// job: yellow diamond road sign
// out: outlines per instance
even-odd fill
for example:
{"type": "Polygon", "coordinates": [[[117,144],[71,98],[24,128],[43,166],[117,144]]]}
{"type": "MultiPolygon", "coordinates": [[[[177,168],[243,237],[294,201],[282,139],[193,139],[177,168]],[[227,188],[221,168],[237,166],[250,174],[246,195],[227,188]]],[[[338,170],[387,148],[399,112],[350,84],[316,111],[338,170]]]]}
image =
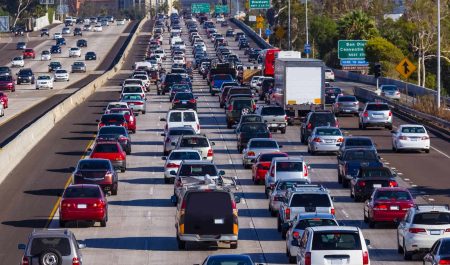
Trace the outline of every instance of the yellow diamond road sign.
{"type": "Polygon", "coordinates": [[[258,16],[256,19],[256,21],[262,23],[264,20],[265,19],[261,16],[258,16]]]}
{"type": "Polygon", "coordinates": [[[404,58],[396,67],[396,71],[400,73],[403,77],[407,79],[417,68],[408,58],[404,58]]]}
{"type": "Polygon", "coordinates": [[[280,39],[284,37],[285,31],[282,27],[278,27],[275,33],[278,38],[280,39]]]}

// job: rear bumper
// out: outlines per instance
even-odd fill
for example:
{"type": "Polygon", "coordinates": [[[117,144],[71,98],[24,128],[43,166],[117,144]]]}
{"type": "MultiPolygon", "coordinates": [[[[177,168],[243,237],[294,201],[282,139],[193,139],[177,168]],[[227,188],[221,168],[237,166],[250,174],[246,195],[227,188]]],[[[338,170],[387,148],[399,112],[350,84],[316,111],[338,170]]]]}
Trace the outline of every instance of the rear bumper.
{"type": "Polygon", "coordinates": [[[313,151],[320,152],[335,152],[339,151],[340,145],[336,144],[317,144],[313,143],[311,144],[311,148],[313,151]]]}
{"type": "Polygon", "coordinates": [[[406,213],[406,211],[398,210],[385,210],[381,211],[377,210],[374,210],[373,213],[372,220],[376,222],[394,222],[398,220],[402,220],[404,217],[406,213]]]}
{"type": "Polygon", "coordinates": [[[359,113],[357,105],[356,107],[352,107],[348,106],[350,107],[339,107],[336,111],[336,113],[347,114],[345,113],[352,114],[357,114],[359,113]]]}
{"type": "Polygon", "coordinates": [[[184,235],[179,235],[179,239],[183,241],[205,242],[209,242],[226,241],[237,241],[238,239],[238,235],[231,234],[221,235],[207,235],[189,234],[182,234],[184,235]]]}
{"type": "Polygon", "coordinates": [[[120,160],[118,161],[111,161],[112,164],[114,168],[126,168],[126,161],[124,160],[120,160]]]}
{"type": "Polygon", "coordinates": [[[287,124],[288,123],[266,123],[270,130],[271,129],[275,129],[286,128],[287,124]]]}
{"type": "Polygon", "coordinates": [[[100,221],[104,219],[106,215],[106,211],[103,209],[99,209],[95,210],[91,209],[79,209],[81,210],[69,211],[60,211],[60,219],[64,221],[74,221],[78,220],[83,221],[100,221]]]}

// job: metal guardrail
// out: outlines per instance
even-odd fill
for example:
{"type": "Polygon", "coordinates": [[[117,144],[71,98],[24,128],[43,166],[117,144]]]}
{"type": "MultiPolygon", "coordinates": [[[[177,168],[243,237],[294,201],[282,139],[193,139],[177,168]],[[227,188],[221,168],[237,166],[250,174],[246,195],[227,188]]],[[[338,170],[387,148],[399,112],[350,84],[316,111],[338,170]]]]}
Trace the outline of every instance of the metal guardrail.
{"type": "Polygon", "coordinates": [[[231,18],[230,21],[236,25],[238,27],[249,37],[262,49],[274,48],[273,47],[273,46],[268,43],[262,38],[251,28],[243,22],[237,19],[233,18],[231,18]]]}

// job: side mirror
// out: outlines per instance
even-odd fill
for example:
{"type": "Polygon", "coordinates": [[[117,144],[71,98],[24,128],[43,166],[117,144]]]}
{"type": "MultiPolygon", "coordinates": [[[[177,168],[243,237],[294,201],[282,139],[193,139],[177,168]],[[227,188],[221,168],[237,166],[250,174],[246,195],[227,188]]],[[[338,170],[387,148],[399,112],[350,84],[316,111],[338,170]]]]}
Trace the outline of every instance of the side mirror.
{"type": "Polygon", "coordinates": [[[166,136],[166,134],[165,133],[161,133],[161,136],[166,136]]]}
{"type": "Polygon", "coordinates": [[[211,142],[211,145],[214,146],[215,146],[215,142],[211,142]]]}
{"type": "Polygon", "coordinates": [[[365,242],[367,246],[370,246],[371,243],[369,239],[365,239],[365,242]]]}
{"type": "Polygon", "coordinates": [[[161,157],[161,160],[165,160],[164,161],[168,159],[166,158],[168,157],[165,156],[161,157]]]}
{"type": "Polygon", "coordinates": [[[75,167],[69,167],[69,171],[74,172],[75,171],[75,167]]]}
{"type": "Polygon", "coordinates": [[[175,142],[171,142],[171,146],[176,146],[176,143],[175,142]]]}
{"type": "Polygon", "coordinates": [[[96,122],[100,122],[101,121],[97,119],[96,122]]]}
{"type": "Polygon", "coordinates": [[[24,244],[18,244],[18,249],[21,250],[25,250],[26,249],[26,245],[24,244]]]}
{"type": "Polygon", "coordinates": [[[164,118],[160,118],[160,121],[166,121],[166,119],[164,118]]]}
{"type": "Polygon", "coordinates": [[[171,198],[171,202],[175,205],[176,205],[178,200],[177,201],[177,196],[176,195],[172,195],[171,198]]]}
{"type": "Polygon", "coordinates": [[[235,204],[236,203],[240,203],[241,201],[241,197],[238,195],[234,195],[235,204]]]}
{"type": "Polygon", "coordinates": [[[283,146],[284,145],[279,145],[279,148],[282,148],[283,146]]]}
{"type": "Polygon", "coordinates": [[[224,174],[225,176],[225,171],[224,170],[220,170],[219,173],[219,175],[223,176],[224,174]]]}
{"type": "Polygon", "coordinates": [[[169,174],[172,176],[176,176],[176,171],[175,170],[171,170],[170,172],[169,170],[169,174]]]}
{"type": "Polygon", "coordinates": [[[85,249],[86,248],[86,244],[80,243],[78,245],[79,249],[85,249]]]}

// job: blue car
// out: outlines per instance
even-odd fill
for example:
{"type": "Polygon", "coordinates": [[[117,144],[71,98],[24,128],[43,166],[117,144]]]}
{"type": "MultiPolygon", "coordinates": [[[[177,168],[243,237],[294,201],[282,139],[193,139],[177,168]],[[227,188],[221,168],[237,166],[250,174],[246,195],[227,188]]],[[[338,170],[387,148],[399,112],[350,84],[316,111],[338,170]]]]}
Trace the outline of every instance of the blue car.
{"type": "Polygon", "coordinates": [[[63,51],[61,51],[61,47],[58,45],[52,45],[52,46],[50,50],[51,54],[59,54],[63,51]]]}
{"type": "Polygon", "coordinates": [[[56,45],[61,45],[59,46],[63,45],[66,45],[66,41],[65,38],[58,38],[56,41],[56,45]]]}
{"type": "Polygon", "coordinates": [[[210,91],[213,96],[217,93],[220,93],[221,91],[221,86],[223,82],[230,82],[235,81],[232,75],[228,74],[218,74],[214,75],[211,82],[210,91]]]}

